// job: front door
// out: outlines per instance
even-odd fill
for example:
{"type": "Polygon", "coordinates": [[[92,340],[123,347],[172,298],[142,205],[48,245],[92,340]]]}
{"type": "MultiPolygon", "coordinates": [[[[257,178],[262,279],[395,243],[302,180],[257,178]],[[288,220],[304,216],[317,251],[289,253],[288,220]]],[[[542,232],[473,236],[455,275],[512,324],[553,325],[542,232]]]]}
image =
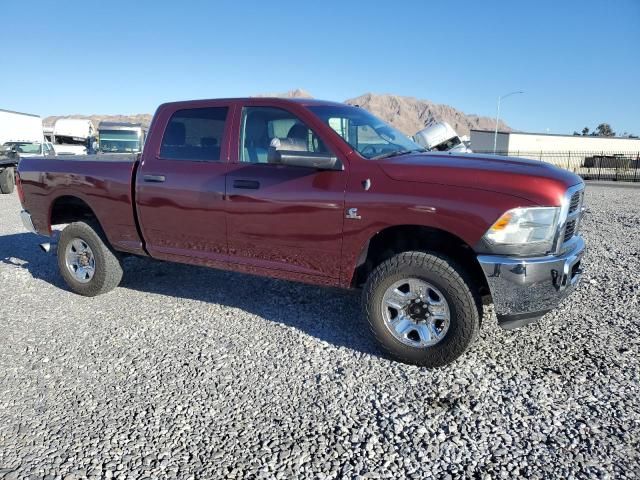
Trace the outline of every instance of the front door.
{"type": "Polygon", "coordinates": [[[318,277],[339,279],[346,177],[346,171],[322,171],[310,168],[267,163],[268,149],[273,138],[285,139],[311,152],[327,152],[323,141],[293,114],[279,107],[244,107],[240,120],[240,144],[238,150],[238,158],[226,178],[226,189],[228,197],[228,214],[227,221],[230,262],[318,277]]]}

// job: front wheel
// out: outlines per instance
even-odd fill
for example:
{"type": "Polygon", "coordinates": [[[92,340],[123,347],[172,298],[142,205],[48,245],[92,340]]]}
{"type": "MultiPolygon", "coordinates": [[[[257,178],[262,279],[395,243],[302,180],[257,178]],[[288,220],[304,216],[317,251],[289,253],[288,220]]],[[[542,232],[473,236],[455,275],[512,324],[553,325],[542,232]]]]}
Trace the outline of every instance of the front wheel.
{"type": "Polygon", "coordinates": [[[465,280],[465,272],[449,259],[434,253],[416,252],[406,252],[394,256],[381,264],[371,273],[363,292],[363,304],[371,330],[381,345],[394,357],[406,363],[429,367],[438,367],[451,363],[465,351],[475,338],[480,328],[480,301],[469,280],[465,280]]]}
{"type": "Polygon", "coordinates": [[[121,263],[117,255],[110,247],[103,232],[96,223],[76,222],[70,224],[62,231],[58,245],[57,252],[59,269],[64,279],[73,292],[86,296],[95,296],[110,291],[119,285],[123,274],[121,263]]]}

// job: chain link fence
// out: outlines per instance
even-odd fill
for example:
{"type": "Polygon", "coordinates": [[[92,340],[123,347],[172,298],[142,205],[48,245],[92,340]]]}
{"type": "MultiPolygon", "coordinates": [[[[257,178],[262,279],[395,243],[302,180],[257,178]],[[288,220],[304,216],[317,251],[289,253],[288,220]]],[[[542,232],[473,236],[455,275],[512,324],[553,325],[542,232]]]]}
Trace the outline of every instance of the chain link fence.
{"type": "MultiPolygon", "coordinates": [[[[549,163],[576,173],[586,180],[598,180],[621,181],[640,182],[640,152],[610,152],[576,151],[553,152],[543,151],[539,152],[523,151],[511,151],[509,152],[495,152],[498,155],[522,157],[549,163]]],[[[476,153],[493,154],[493,151],[473,151],[476,153]]]]}

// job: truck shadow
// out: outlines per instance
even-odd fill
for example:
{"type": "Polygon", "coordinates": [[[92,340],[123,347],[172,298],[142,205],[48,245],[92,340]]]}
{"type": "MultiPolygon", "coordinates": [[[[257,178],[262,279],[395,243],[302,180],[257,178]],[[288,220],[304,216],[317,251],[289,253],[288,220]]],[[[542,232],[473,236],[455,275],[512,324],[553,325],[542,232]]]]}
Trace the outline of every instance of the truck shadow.
{"type": "Polygon", "coordinates": [[[39,279],[47,282],[59,288],[64,289],[65,285],[63,280],[58,273],[57,263],[54,256],[45,254],[40,248],[39,244],[47,241],[47,237],[37,235],[29,233],[8,234],[0,237],[0,269],[4,265],[8,265],[23,268],[29,271],[33,278],[39,279]]]}
{"type": "MultiPolygon", "coordinates": [[[[267,320],[297,329],[322,341],[338,346],[377,356],[383,355],[369,333],[368,326],[360,311],[358,292],[312,286],[298,283],[200,267],[156,261],[144,258],[130,257],[124,260],[125,274],[120,288],[149,293],[178,297],[236,308],[267,320]]],[[[47,239],[28,233],[0,236],[0,263],[25,268],[33,277],[47,282],[60,289],[68,290],[58,271],[55,257],[42,252],[38,245],[47,239]]],[[[223,319],[210,318],[212,323],[223,319]]]]}

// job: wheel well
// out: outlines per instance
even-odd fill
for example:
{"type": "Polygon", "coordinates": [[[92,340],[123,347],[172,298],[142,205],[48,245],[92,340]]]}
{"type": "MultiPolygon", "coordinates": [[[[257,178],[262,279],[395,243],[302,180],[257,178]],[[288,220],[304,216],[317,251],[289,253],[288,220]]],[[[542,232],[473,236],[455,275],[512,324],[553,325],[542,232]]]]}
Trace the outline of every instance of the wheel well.
{"type": "Polygon", "coordinates": [[[97,217],[91,208],[86,202],[79,198],[71,196],[63,196],[56,199],[51,209],[50,225],[65,224],[81,220],[92,220],[97,222],[97,217]]]}
{"type": "Polygon", "coordinates": [[[376,234],[369,242],[361,254],[352,279],[352,287],[361,287],[366,281],[370,273],[380,264],[398,253],[409,251],[430,251],[440,253],[449,257],[468,273],[472,282],[476,285],[481,295],[489,294],[488,284],[473,249],[460,238],[446,231],[430,227],[410,225],[390,227],[376,234]]]}

